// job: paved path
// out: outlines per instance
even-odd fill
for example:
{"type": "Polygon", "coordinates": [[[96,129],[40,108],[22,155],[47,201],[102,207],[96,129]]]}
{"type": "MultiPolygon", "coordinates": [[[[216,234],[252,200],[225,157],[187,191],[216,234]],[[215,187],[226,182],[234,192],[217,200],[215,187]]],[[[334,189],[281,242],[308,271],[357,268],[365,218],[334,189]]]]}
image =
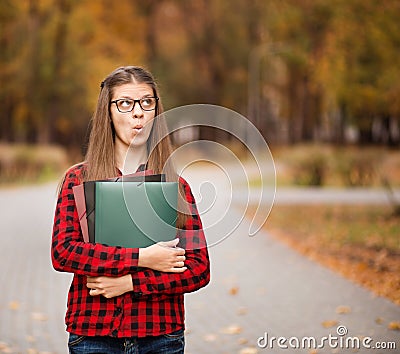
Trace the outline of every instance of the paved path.
{"type": "MultiPolygon", "coordinates": [[[[267,332],[270,337],[313,336],[318,340],[330,334],[336,335],[336,328],[339,324],[348,327],[348,336],[371,336],[374,341],[395,341],[400,349],[400,332],[386,329],[390,321],[400,321],[400,308],[387,300],[375,297],[367,291],[299,255],[262,232],[251,238],[247,236],[248,222],[238,223],[243,216],[234,207],[224,208],[225,201],[209,201],[204,194],[202,199],[198,196],[199,205],[204,212],[202,216],[210,246],[212,269],[212,282],[207,288],[187,296],[187,353],[309,353],[309,350],[279,349],[257,349],[257,339],[267,332]],[[346,314],[336,314],[337,306],[347,306],[351,312],[346,314]],[[330,329],[321,325],[325,321],[337,321],[330,329]]],[[[0,191],[1,238],[0,257],[0,353],[66,353],[65,335],[63,322],[67,290],[71,276],[53,271],[50,264],[50,235],[55,201],[54,184],[0,191]]],[[[197,195],[198,174],[187,173],[187,177],[197,195]]],[[[331,349],[326,347],[317,353],[353,353],[353,350],[331,349]]],[[[399,353],[395,350],[361,350],[357,353],[399,353]]]]}
{"type": "MultiPolygon", "coordinates": [[[[365,188],[303,188],[281,187],[276,187],[275,204],[378,204],[385,205],[390,203],[390,197],[387,191],[381,188],[375,188],[371,189],[365,188]]],[[[248,201],[255,202],[259,199],[261,188],[252,188],[250,191],[245,188],[240,188],[233,194],[233,199],[235,203],[244,204],[248,201]]],[[[400,204],[400,190],[396,189],[393,196],[398,204],[400,204]]],[[[274,190],[267,188],[263,190],[268,194],[273,196],[274,190]]]]}

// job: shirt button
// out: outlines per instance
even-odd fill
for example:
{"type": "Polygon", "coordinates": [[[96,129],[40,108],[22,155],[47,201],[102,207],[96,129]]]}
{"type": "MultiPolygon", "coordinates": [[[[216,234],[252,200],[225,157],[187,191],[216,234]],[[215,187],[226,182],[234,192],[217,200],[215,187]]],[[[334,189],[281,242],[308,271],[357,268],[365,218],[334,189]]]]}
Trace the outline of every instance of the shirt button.
{"type": "Polygon", "coordinates": [[[117,315],[121,314],[122,310],[122,308],[118,307],[117,307],[115,311],[116,316],[117,315]]]}

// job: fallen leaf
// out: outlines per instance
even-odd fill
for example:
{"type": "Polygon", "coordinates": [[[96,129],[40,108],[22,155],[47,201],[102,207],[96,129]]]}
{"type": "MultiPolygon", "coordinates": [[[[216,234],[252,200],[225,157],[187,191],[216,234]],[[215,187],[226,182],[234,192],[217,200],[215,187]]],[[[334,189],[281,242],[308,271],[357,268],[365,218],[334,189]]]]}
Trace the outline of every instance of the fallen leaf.
{"type": "Polygon", "coordinates": [[[36,338],[35,337],[31,335],[27,335],[26,338],[26,340],[31,343],[32,343],[36,341],[36,338]]]}
{"type": "Polygon", "coordinates": [[[339,314],[346,314],[351,312],[351,308],[348,306],[338,306],[336,309],[336,313],[339,314]]]}
{"type": "Polygon", "coordinates": [[[248,309],[244,307],[242,307],[238,309],[237,312],[238,315],[246,315],[248,313],[248,309]]]}
{"type": "Polygon", "coordinates": [[[242,328],[240,326],[234,325],[232,325],[228,327],[222,329],[222,333],[227,334],[232,334],[230,335],[238,334],[242,332],[242,328]]]}
{"type": "Polygon", "coordinates": [[[330,328],[336,326],[338,323],[338,321],[332,320],[328,320],[323,322],[322,321],[322,326],[325,328],[330,328]]]}
{"type": "Polygon", "coordinates": [[[241,345],[243,345],[248,344],[249,340],[245,338],[241,338],[238,340],[238,344],[241,345]]]}
{"type": "Polygon", "coordinates": [[[258,353],[257,348],[253,347],[248,347],[246,348],[242,348],[244,349],[240,350],[239,354],[256,354],[258,353]]]}
{"type": "Polygon", "coordinates": [[[47,316],[42,313],[38,312],[33,312],[35,313],[31,313],[32,318],[33,320],[42,321],[46,321],[48,320],[47,316]]]}
{"type": "Polygon", "coordinates": [[[232,287],[229,292],[231,296],[237,295],[238,291],[239,291],[239,287],[232,287]]]}
{"type": "Polygon", "coordinates": [[[0,342],[0,350],[2,350],[8,348],[8,347],[7,343],[3,342],[0,342]]]}
{"type": "Polygon", "coordinates": [[[20,306],[20,303],[16,301],[13,301],[9,303],[9,309],[14,310],[18,310],[20,306]]]}
{"type": "Polygon", "coordinates": [[[388,324],[388,328],[392,330],[400,330],[400,322],[394,321],[393,321],[388,324]]]}
{"type": "Polygon", "coordinates": [[[311,349],[313,350],[310,350],[309,354],[318,354],[318,351],[315,349],[311,349]]]}
{"type": "Polygon", "coordinates": [[[267,293],[267,289],[265,288],[260,288],[258,289],[257,290],[257,295],[266,295],[267,293]]]}
{"type": "Polygon", "coordinates": [[[384,321],[384,319],[380,317],[379,317],[375,319],[375,322],[378,324],[382,324],[384,321]]]}
{"type": "Polygon", "coordinates": [[[7,346],[8,347],[3,348],[1,353],[10,354],[14,354],[15,352],[12,348],[7,346]]]}
{"type": "Polygon", "coordinates": [[[217,339],[218,338],[217,335],[213,334],[207,334],[203,337],[204,341],[209,342],[215,342],[217,339]]]}

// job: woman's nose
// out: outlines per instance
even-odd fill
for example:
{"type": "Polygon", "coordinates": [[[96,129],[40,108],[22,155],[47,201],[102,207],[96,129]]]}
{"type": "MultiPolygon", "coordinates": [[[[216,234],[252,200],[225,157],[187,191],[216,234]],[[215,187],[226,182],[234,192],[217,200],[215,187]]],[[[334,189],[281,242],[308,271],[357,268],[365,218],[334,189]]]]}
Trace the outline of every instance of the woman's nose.
{"type": "Polygon", "coordinates": [[[134,109],[133,107],[132,113],[133,117],[143,117],[143,111],[139,103],[140,102],[135,102],[134,109]]]}

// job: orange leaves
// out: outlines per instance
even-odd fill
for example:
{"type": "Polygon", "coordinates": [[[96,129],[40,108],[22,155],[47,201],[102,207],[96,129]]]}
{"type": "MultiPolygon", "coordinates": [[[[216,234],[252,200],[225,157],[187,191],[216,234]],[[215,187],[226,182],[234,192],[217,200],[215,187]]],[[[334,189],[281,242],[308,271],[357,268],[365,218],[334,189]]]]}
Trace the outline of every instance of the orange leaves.
{"type": "Polygon", "coordinates": [[[229,294],[234,296],[235,294],[236,296],[239,291],[239,287],[237,286],[232,287],[229,291],[229,294]]]}
{"type": "Polygon", "coordinates": [[[331,328],[337,326],[339,322],[335,320],[327,320],[322,322],[322,326],[325,328],[331,328]]]}
{"type": "Polygon", "coordinates": [[[226,327],[221,330],[222,333],[227,334],[233,335],[236,334],[240,334],[242,331],[242,327],[241,327],[237,325],[231,325],[227,327],[226,327]]]}
{"type": "Polygon", "coordinates": [[[348,306],[338,306],[336,309],[336,313],[339,314],[347,314],[351,312],[351,308],[348,306]]]}
{"type": "Polygon", "coordinates": [[[15,311],[19,309],[20,307],[20,303],[17,301],[11,301],[8,306],[9,306],[9,309],[15,311]]]}
{"type": "Polygon", "coordinates": [[[388,329],[392,330],[396,330],[399,331],[400,329],[400,322],[397,321],[393,321],[388,324],[388,329]]]}

